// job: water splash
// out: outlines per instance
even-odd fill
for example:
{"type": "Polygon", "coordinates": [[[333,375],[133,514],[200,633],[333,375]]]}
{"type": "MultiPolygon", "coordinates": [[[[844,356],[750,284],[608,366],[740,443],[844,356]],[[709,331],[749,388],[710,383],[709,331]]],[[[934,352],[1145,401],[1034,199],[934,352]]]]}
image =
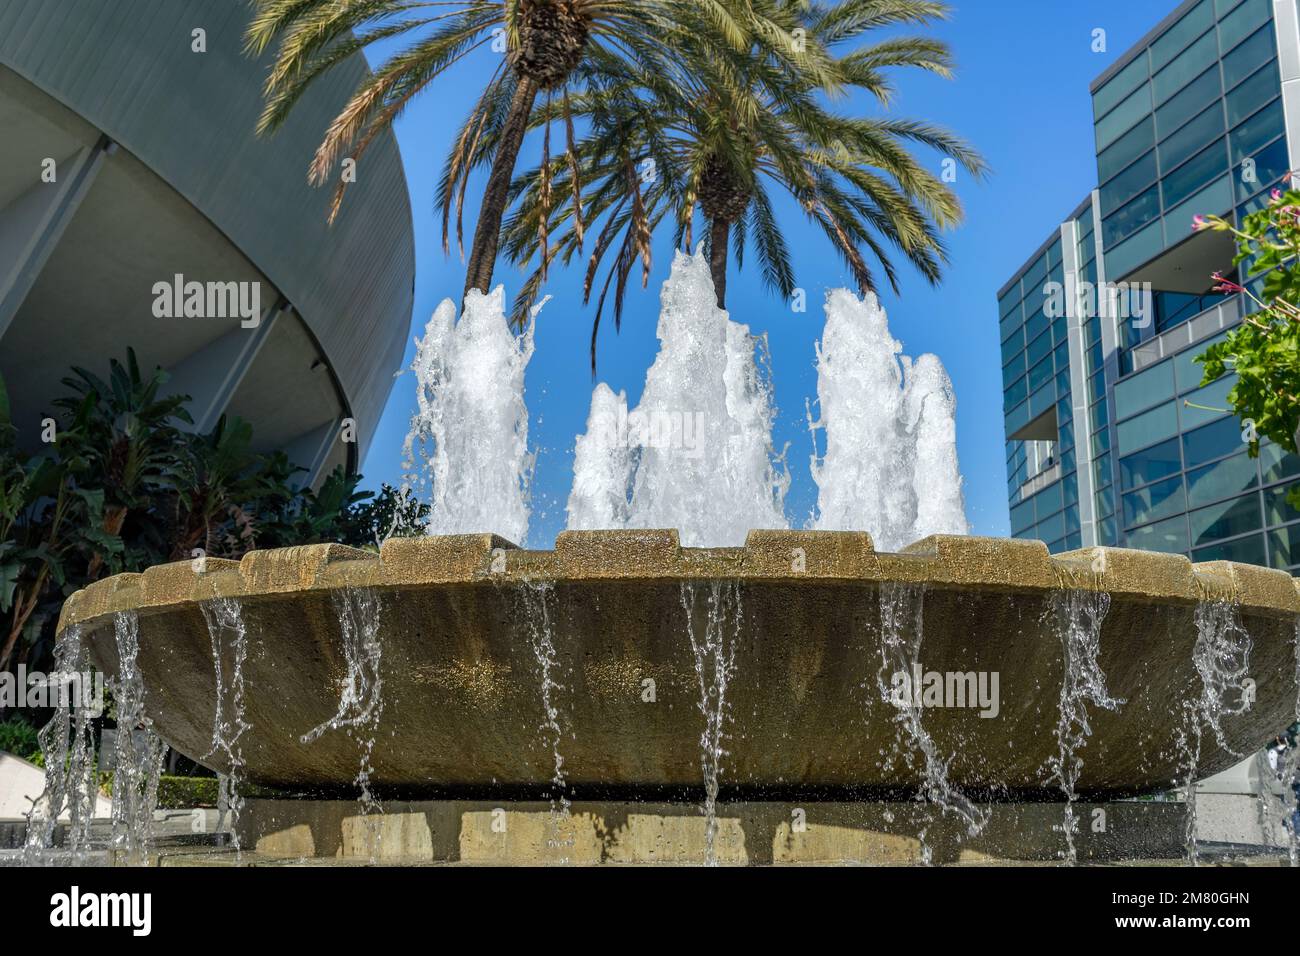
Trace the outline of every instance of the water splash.
{"type": "MultiPolygon", "coordinates": [[[[1287,828],[1288,836],[1289,863],[1291,867],[1300,867],[1300,806],[1296,806],[1300,801],[1300,738],[1286,751],[1284,767],[1289,768],[1289,773],[1284,773],[1284,780],[1289,781],[1290,798],[1287,803],[1292,808],[1291,825],[1287,828]]],[[[1295,652],[1295,680],[1297,691],[1294,714],[1296,724],[1300,724],[1300,618],[1296,624],[1295,652]]]]}
{"type": "Polygon", "coordinates": [[[706,723],[700,738],[702,770],[705,788],[705,800],[702,808],[706,822],[705,863],[711,866],[717,865],[716,842],[718,827],[716,810],[723,760],[727,753],[724,746],[728,709],[727,690],[735,671],[735,655],[741,632],[743,611],[739,583],[735,581],[712,581],[699,584],[684,582],[681,586],[681,602],[686,615],[687,633],[690,642],[700,696],[698,707],[706,723]],[[701,594],[704,598],[704,626],[702,632],[696,627],[696,603],[701,594]]]}
{"type": "Polygon", "coordinates": [[[819,418],[807,414],[815,446],[810,469],[818,490],[817,513],[810,526],[816,530],[867,530],[880,550],[895,550],[931,534],[968,534],[956,447],[955,399],[949,378],[937,356],[923,355],[914,361],[900,355],[902,346],[890,333],[886,314],[872,293],[861,299],[840,288],[827,294],[825,330],[817,348],[819,418]],[[825,453],[817,456],[817,432],[825,432],[825,453]]]}
{"type": "Polygon", "coordinates": [[[244,802],[240,792],[244,766],[241,738],[251,726],[246,719],[244,668],[247,655],[247,635],[240,604],[235,599],[218,597],[200,604],[209,631],[215,674],[215,704],[212,745],[205,757],[219,753],[229,771],[218,775],[218,817],[216,833],[224,833],[228,818],[232,843],[238,856],[241,850],[238,831],[238,821],[244,802]]]}
{"type": "Polygon", "coordinates": [[[426,531],[430,534],[496,532],[521,545],[526,541],[530,516],[529,489],[535,456],[528,451],[528,414],[524,396],[524,373],[534,351],[533,324],[521,335],[514,335],[504,313],[504,291],[500,286],[488,295],[473,289],[466,295],[464,316],[457,323],[455,305],[449,298],[438,306],[417,343],[412,369],[417,377],[417,405],[404,446],[404,488],[431,502],[426,531]]]}
{"type": "Polygon", "coordinates": [[[657,334],[661,346],[647,374],[640,404],[628,412],[626,395],[601,384],[594,389],[586,433],[577,439],[573,483],[567,507],[569,529],[630,528],[678,528],[686,546],[739,546],[752,528],[787,528],[783,502],[790,480],[782,457],[773,452],[771,434],[774,412],[764,342],[717,307],[706,258],[678,253],[663,288],[657,334]]]}
{"type": "Polygon", "coordinates": [[[153,843],[153,820],[166,745],[152,731],[152,723],[144,713],[144,682],[138,665],[139,645],[138,615],[132,610],[115,614],[114,626],[119,668],[118,679],[111,684],[117,709],[112,797],[112,833],[110,846],[117,861],[130,865],[146,865],[153,843]]]}
{"type": "Polygon", "coordinates": [[[96,806],[97,776],[94,739],[91,721],[98,711],[88,679],[91,672],[87,648],[83,644],[80,624],[65,629],[57,638],[54,653],[54,681],[59,690],[54,716],[39,732],[38,738],[45,761],[45,786],[28,815],[23,861],[26,866],[49,865],[55,862],[54,847],[59,818],[66,812],[69,820],[66,842],[69,860],[75,865],[84,863],[90,843],[90,827],[96,806]]]}
{"type": "MultiPolygon", "coordinates": [[[[574,843],[562,835],[562,823],[570,817],[570,802],[567,795],[567,783],[561,746],[563,735],[557,696],[565,688],[556,678],[560,665],[555,643],[551,607],[554,595],[553,582],[526,581],[521,585],[522,612],[520,616],[526,624],[528,643],[537,665],[543,718],[539,730],[549,743],[553,761],[551,781],[555,791],[551,801],[552,836],[549,843],[551,849],[568,850],[574,843]]],[[[562,857],[559,862],[567,862],[567,857],[562,857]]]]}
{"type": "Polygon", "coordinates": [[[345,668],[336,715],[300,737],[304,745],[311,744],[329,731],[344,730],[349,737],[357,740],[360,750],[359,769],[353,783],[360,789],[358,800],[361,814],[368,830],[372,861],[378,857],[380,833],[376,816],[382,813],[382,806],[371,790],[373,769],[372,758],[383,709],[382,646],[379,637],[380,609],[378,595],[370,588],[349,587],[332,593],[333,606],[340,625],[340,634],[345,668]]]}
{"type": "Polygon", "coordinates": [[[1054,780],[1066,799],[1062,829],[1066,839],[1066,862],[1072,866],[1078,861],[1074,838],[1078,828],[1073,806],[1077,798],[1076,787],[1083,765],[1082,751],[1091,733],[1088,704],[1115,712],[1125,702],[1110,696],[1098,661],[1102,626],[1111,604],[1110,594],[1099,591],[1073,589],[1053,593],[1049,613],[1053,617],[1062,644],[1064,673],[1059,701],[1059,715],[1056,730],[1058,753],[1048,760],[1049,780],[1054,780]]]}
{"type": "MultiPolygon", "coordinates": [[[[916,798],[939,807],[942,813],[952,814],[964,822],[968,837],[976,837],[988,823],[989,811],[978,807],[948,780],[950,758],[940,754],[936,744],[922,724],[922,707],[912,694],[896,695],[895,675],[911,675],[921,670],[920,654],[924,631],[924,586],[882,581],[879,595],[881,620],[880,663],[876,678],[881,699],[894,708],[894,718],[899,734],[895,747],[909,769],[916,770],[919,758],[922,783],[916,798]]],[[[919,832],[923,864],[930,865],[933,860],[933,851],[928,841],[928,825],[919,832]]],[[[887,770],[891,757],[886,759],[887,770]]]]}
{"type": "Polygon", "coordinates": [[[1214,734],[1219,747],[1236,756],[1243,756],[1227,743],[1222,724],[1223,717],[1243,714],[1251,705],[1251,685],[1248,677],[1252,647],[1251,637],[1241,624],[1239,610],[1235,604],[1225,601],[1200,601],[1195,612],[1196,639],[1193,649],[1193,663],[1199,678],[1200,690],[1197,695],[1184,702],[1184,723],[1179,735],[1178,746],[1184,755],[1185,767],[1183,777],[1186,805],[1185,840],[1189,863],[1194,866],[1199,863],[1199,848],[1196,836],[1196,781],[1200,761],[1204,728],[1208,727],[1214,734]]]}

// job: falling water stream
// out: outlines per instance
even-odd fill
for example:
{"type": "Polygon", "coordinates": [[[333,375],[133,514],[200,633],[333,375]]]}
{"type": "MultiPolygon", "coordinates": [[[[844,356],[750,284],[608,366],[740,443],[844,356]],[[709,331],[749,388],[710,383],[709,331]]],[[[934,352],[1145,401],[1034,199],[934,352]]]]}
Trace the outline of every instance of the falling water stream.
{"type": "Polygon", "coordinates": [[[45,758],[45,786],[28,815],[23,857],[24,865],[33,866],[61,862],[84,863],[90,843],[90,826],[94,814],[98,789],[94,739],[91,724],[98,707],[91,695],[89,659],[79,624],[65,629],[57,639],[54,651],[54,679],[60,691],[53,716],[39,733],[39,742],[45,758]],[[69,819],[65,858],[57,858],[53,851],[59,818],[66,812],[69,819]]]}
{"type": "Polygon", "coordinates": [[[1098,661],[1102,624],[1110,608],[1110,594],[1100,591],[1070,589],[1053,593],[1049,613],[1062,642],[1063,675],[1056,732],[1058,751],[1048,762],[1049,779],[1055,782],[1066,799],[1062,828],[1066,841],[1065,860],[1071,866],[1077,862],[1075,839],[1077,824],[1074,812],[1077,782],[1084,766],[1082,751],[1091,733],[1088,705],[1115,711],[1125,702],[1110,696],[1098,661]]]}
{"type": "Polygon", "coordinates": [[[712,866],[717,864],[716,840],[718,827],[716,810],[723,760],[727,752],[724,746],[729,705],[727,697],[728,686],[735,673],[735,656],[741,633],[743,611],[739,583],[735,581],[712,581],[703,583],[682,583],[681,598],[700,696],[698,706],[705,722],[700,741],[705,800],[702,808],[706,823],[705,863],[712,866]],[[702,632],[696,625],[696,606],[701,597],[704,603],[704,626],[702,632]]]}
{"type": "Polygon", "coordinates": [[[241,739],[251,727],[246,718],[244,667],[247,655],[247,635],[240,604],[232,598],[215,598],[200,604],[209,631],[214,665],[215,685],[215,704],[211,750],[205,756],[218,755],[229,770],[219,775],[217,834],[229,832],[237,855],[241,851],[238,827],[239,816],[243,807],[243,798],[240,793],[244,764],[241,739]]]}
{"type": "Polygon", "coordinates": [[[1195,612],[1196,639],[1193,650],[1193,661],[1200,683],[1200,693],[1184,702],[1184,724],[1177,744],[1184,757],[1185,771],[1183,777],[1186,805],[1185,839],[1189,863],[1194,866],[1199,863],[1199,849],[1196,833],[1196,783],[1201,755],[1203,733],[1206,728],[1212,731],[1220,748],[1231,754],[1242,756],[1227,743],[1222,725],[1223,717],[1243,714],[1251,705],[1249,671],[1252,642],[1249,634],[1242,625],[1237,605],[1227,601],[1200,601],[1195,612]]]}
{"type": "Polygon", "coordinates": [[[551,834],[547,840],[547,848],[559,854],[555,862],[568,863],[576,838],[566,827],[571,811],[562,747],[564,732],[559,696],[565,688],[558,678],[561,665],[555,643],[554,606],[554,584],[548,581],[524,581],[518,593],[518,619],[522,620],[527,643],[535,662],[542,717],[538,731],[551,752],[552,768],[550,780],[552,787],[550,821],[551,834]]]}
{"type": "Polygon", "coordinates": [[[158,788],[166,746],[152,731],[152,723],[144,713],[144,682],[138,665],[139,645],[138,615],[131,611],[116,613],[114,624],[119,673],[112,687],[117,710],[111,816],[112,826],[111,849],[116,862],[132,865],[146,865],[152,847],[154,815],[157,803],[158,788]]]}
{"type": "Polygon", "coordinates": [[[372,757],[383,709],[382,646],[379,636],[380,610],[378,595],[370,588],[349,587],[333,592],[333,605],[340,624],[340,636],[345,668],[341,683],[338,707],[335,715],[301,737],[302,744],[311,744],[329,731],[343,730],[358,742],[360,753],[358,772],[353,782],[359,789],[358,802],[362,818],[366,825],[371,860],[378,858],[380,834],[377,817],[383,810],[371,789],[372,757]]]}

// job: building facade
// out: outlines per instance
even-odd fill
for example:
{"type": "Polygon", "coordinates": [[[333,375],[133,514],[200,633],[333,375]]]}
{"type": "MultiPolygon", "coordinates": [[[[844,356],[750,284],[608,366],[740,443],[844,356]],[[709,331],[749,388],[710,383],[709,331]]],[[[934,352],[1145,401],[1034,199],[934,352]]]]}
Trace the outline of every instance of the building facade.
{"type": "Polygon", "coordinates": [[[314,85],[276,136],[255,135],[268,59],[250,60],[242,47],[251,7],[228,0],[0,0],[0,362],[20,440],[35,443],[73,365],[106,376],[109,362],[133,347],[143,368],[162,367],[171,374],[170,390],[190,395],[195,427],[207,431],[225,413],[251,422],[257,451],[283,450],[313,478],[336,466],[358,467],[392,387],[411,323],[415,250],[409,200],[396,140],[386,132],[366,152],[336,224],[326,224],[332,189],[309,186],[305,171],[329,124],[366,74],[366,60],[356,54],[314,85]],[[202,286],[207,295],[191,309],[185,289],[202,286]]]}
{"type": "MultiPolygon", "coordinates": [[[[1196,357],[1241,320],[1250,300],[1212,292],[1214,272],[1232,275],[1233,241],[1223,233],[1192,231],[1193,216],[1212,214],[1241,217],[1264,206],[1272,189],[1300,164],[1300,18],[1296,0],[1186,0],[1091,85],[1099,183],[998,293],[1012,535],[1044,540],[1053,552],[1101,544],[1187,554],[1193,561],[1232,560],[1292,570],[1300,568],[1300,516],[1285,503],[1286,488],[1300,477],[1300,460],[1265,441],[1258,459],[1249,458],[1244,425],[1225,411],[1231,375],[1205,386],[1196,357]]],[[[1252,289],[1263,283],[1246,262],[1237,280],[1252,289]]]]}

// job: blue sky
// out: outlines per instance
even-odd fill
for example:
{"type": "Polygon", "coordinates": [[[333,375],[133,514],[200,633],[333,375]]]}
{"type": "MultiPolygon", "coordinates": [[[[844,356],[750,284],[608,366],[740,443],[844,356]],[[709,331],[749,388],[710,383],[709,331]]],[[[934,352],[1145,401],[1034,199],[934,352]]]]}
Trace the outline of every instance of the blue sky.
{"type": "MultiPolygon", "coordinates": [[[[983,184],[962,173],[956,187],[966,210],[966,223],[948,236],[952,264],[942,285],[934,289],[908,267],[902,267],[901,294],[882,293],[892,330],[910,356],[934,351],[948,368],[957,395],[959,456],[973,534],[1008,535],[1001,383],[995,300],[997,290],[1096,183],[1088,84],[1176,5],[1174,0],[1091,0],[1075,3],[1039,0],[954,0],[952,19],[931,31],[954,49],[958,73],[952,82],[916,73],[898,75],[892,113],[944,124],[980,149],[994,171],[983,184]],[[1106,30],[1107,52],[1092,52],[1095,29],[1106,30]]],[[[816,490],[806,467],[813,448],[806,424],[805,399],[816,396],[814,343],[822,331],[824,290],[853,283],[824,239],[792,208],[783,219],[799,286],[808,290],[808,311],[798,315],[763,289],[754,262],[729,276],[728,305],[732,318],[769,337],[779,417],[773,433],[778,448],[788,441],[792,483],[785,505],[794,527],[801,526],[815,505],[816,490]]],[[[529,545],[548,548],[564,525],[575,436],[584,430],[592,384],[587,360],[592,310],[581,305],[581,266],[553,271],[547,291],[554,297],[538,318],[536,351],[526,375],[531,445],[538,451],[529,545]]],[[[395,127],[408,177],[415,229],[417,269],[412,335],[418,333],[443,297],[460,298],[465,268],[456,253],[444,257],[434,199],[437,176],[449,143],[496,60],[485,48],[482,56],[459,65],[413,104],[395,127]]],[[[671,236],[656,237],[654,270],[648,289],[631,288],[620,334],[603,321],[599,346],[600,378],[636,402],[655,354],[659,291],[672,259],[671,236]]],[[[399,376],[363,466],[366,488],[400,481],[401,446],[414,404],[414,377],[399,376]]],[[[495,278],[512,297],[524,277],[516,267],[499,263],[495,278]]],[[[521,161],[531,169],[541,154],[538,143],[526,143],[521,161]]],[[[839,105],[844,109],[876,109],[856,99],[839,105]]],[[[414,350],[409,344],[402,366],[408,367],[414,350]]]]}

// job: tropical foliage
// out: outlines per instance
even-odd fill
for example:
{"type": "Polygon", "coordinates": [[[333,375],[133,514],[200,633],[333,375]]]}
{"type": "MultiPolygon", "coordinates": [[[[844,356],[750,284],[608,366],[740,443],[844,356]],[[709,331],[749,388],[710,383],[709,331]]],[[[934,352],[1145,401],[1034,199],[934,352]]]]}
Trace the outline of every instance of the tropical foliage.
{"type": "MultiPolygon", "coordinates": [[[[1226,397],[1231,409],[1247,427],[1251,456],[1258,456],[1260,436],[1293,453],[1297,452],[1296,432],[1300,425],[1300,189],[1274,190],[1266,207],[1245,217],[1240,228],[1218,216],[1197,218],[1197,228],[1233,233],[1238,248],[1233,265],[1263,276],[1262,288],[1251,289],[1216,273],[1216,291],[1245,295],[1255,309],[1221,341],[1214,344],[1198,359],[1204,366],[1204,383],[1212,382],[1227,373],[1235,373],[1237,379],[1226,397]]],[[[1300,485],[1287,496],[1292,506],[1300,510],[1300,485]]]]}
{"type": "MultiPolygon", "coordinates": [[[[650,74],[631,63],[595,79],[571,107],[590,130],[578,147],[576,161],[555,161],[519,178],[513,186],[520,206],[507,225],[504,252],[520,263],[540,258],[515,305],[514,320],[523,323],[554,259],[566,264],[582,249],[587,228],[597,234],[587,261],[584,295],[590,300],[603,259],[613,258],[600,287],[593,328],[593,347],[605,301],[612,288],[615,322],[619,322],[630,273],[639,264],[643,286],[650,269],[650,236],[663,222],[673,225],[676,245],[692,246],[696,217],[701,217],[719,306],[725,306],[728,255],[742,267],[748,246],[756,250],[765,286],[787,298],[795,287],[788,242],[774,209],[777,194],[785,193],[833,246],[862,291],[878,288],[872,259],[896,291],[899,275],[890,253],[898,253],[934,284],[947,260],[940,232],[960,221],[962,209],[952,188],[908,151],[915,145],[935,150],[978,178],[986,168],[976,151],[945,130],[913,119],[846,116],[827,107],[826,98],[863,90],[884,108],[891,100],[890,67],[905,67],[949,77],[952,59],[945,45],[926,37],[904,36],[863,43],[873,29],[901,24],[924,25],[946,13],[945,4],[923,0],[848,0],[837,5],[770,4],[769,16],[780,25],[779,33],[755,33],[746,48],[719,50],[689,40],[684,58],[693,68],[673,77],[650,74]],[[793,61],[786,44],[796,41],[804,56],[793,61]],[[551,247],[547,237],[569,228],[551,247]]],[[[546,125],[555,117],[543,110],[536,122],[546,125]]]]}
{"type": "Polygon", "coordinates": [[[361,477],[336,469],[314,491],[297,480],[299,471],[281,451],[266,455],[252,451],[252,427],[237,418],[223,419],[207,434],[191,433],[186,396],[163,396],[167,376],[160,368],[145,374],[129,350],[125,362],[112,361],[107,379],[80,368],[64,381],[69,393],[54,403],[61,415],[48,426],[43,447],[31,437],[21,444],[9,411],[7,394],[0,380],[0,667],[47,653],[61,603],[72,592],[105,575],[191,557],[197,552],[236,559],[248,550],[329,541],[373,547],[387,535],[418,533],[425,508],[387,486],[378,497],[356,490],[361,477]]]}
{"type": "MultiPolygon", "coordinates": [[[[366,77],[328,129],[309,169],[309,179],[319,186],[333,180],[344,157],[359,161],[374,139],[400,116],[415,96],[455,64],[479,51],[500,60],[465,121],[444,174],[440,201],[447,216],[453,203],[462,210],[470,171],[481,165],[489,169],[467,271],[466,290],[490,288],[511,178],[537,99],[565,101],[572,86],[620,65],[634,63],[644,70],[663,71],[689,37],[706,34],[717,44],[741,46],[752,27],[766,25],[749,9],[760,4],[723,0],[455,0],[434,4],[394,0],[340,3],[335,0],[254,0],[255,12],[247,32],[247,52],[257,56],[274,47],[273,62],[265,83],[266,105],[258,128],[265,133],[279,127],[314,81],[357,52],[379,41],[401,38],[404,44],[366,77]]],[[[341,176],[335,190],[331,219],[337,214],[348,184],[341,176]]]]}

